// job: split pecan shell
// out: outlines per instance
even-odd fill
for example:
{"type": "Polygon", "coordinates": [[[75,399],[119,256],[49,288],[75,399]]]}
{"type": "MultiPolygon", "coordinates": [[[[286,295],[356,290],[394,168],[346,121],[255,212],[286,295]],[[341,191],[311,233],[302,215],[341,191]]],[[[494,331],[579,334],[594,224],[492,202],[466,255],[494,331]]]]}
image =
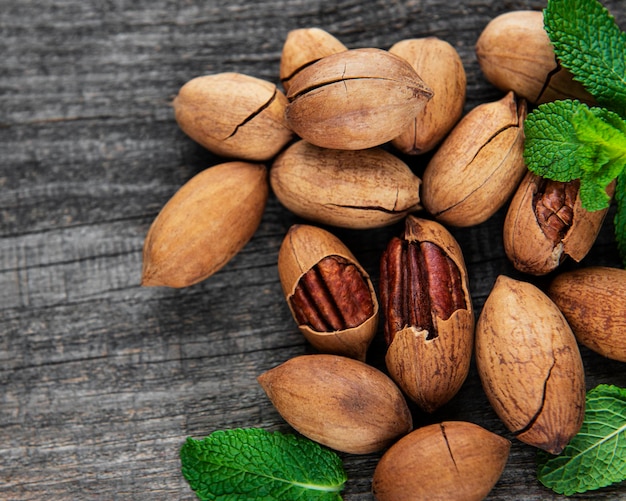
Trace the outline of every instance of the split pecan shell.
{"type": "Polygon", "coordinates": [[[409,216],[406,220],[405,232],[402,238],[395,238],[390,241],[381,259],[380,286],[381,305],[385,319],[385,333],[388,349],[385,360],[390,374],[400,387],[424,410],[432,412],[447,402],[457,393],[468,374],[473,346],[474,317],[465,264],[460,247],[454,238],[443,226],[436,222],[409,216]]]}
{"type": "Polygon", "coordinates": [[[289,229],[279,251],[278,268],[282,287],[290,310],[302,334],[320,352],[346,356],[364,361],[366,352],[375,334],[378,325],[379,307],[375,292],[369,276],[346,246],[336,237],[326,230],[311,225],[294,225],[289,229]]]}
{"type": "MultiPolygon", "coordinates": [[[[503,228],[503,238],[506,255],[517,270],[534,275],[544,275],[556,269],[568,256],[578,263],[586,256],[595,241],[600,230],[608,209],[590,212],[582,207],[579,195],[579,181],[561,182],[548,180],[528,171],[512,199],[508,209],[503,228]]],[[[614,182],[607,189],[607,195],[612,196],[614,192],[614,182]]]]}

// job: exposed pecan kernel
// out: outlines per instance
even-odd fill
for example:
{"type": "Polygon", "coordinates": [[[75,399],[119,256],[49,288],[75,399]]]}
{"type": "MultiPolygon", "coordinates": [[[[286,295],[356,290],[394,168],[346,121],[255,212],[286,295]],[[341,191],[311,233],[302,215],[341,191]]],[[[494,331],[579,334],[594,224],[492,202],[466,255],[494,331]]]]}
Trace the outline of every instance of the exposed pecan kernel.
{"type": "Polygon", "coordinates": [[[579,181],[575,180],[567,182],[561,182],[550,180],[543,178],[539,185],[537,192],[534,197],[533,202],[538,223],[545,235],[556,245],[564,238],[572,224],[573,216],[573,208],[579,189],[579,181]]]}
{"type": "Polygon", "coordinates": [[[356,327],[372,316],[374,312],[374,305],[368,285],[362,274],[354,264],[342,257],[333,255],[324,258],[305,274],[301,278],[290,300],[298,325],[307,325],[319,332],[327,332],[356,327]]]}
{"type": "Polygon", "coordinates": [[[434,325],[434,316],[446,320],[458,309],[467,307],[462,286],[461,273],[454,261],[448,257],[438,245],[430,242],[414,242],[394,237],[390,242],[381,259],[381,272],[380,279],[381,303],[385,316],[384,332],[386,341],[389,345],[397,332],[409,326],[414,326],[428,332],[427,339],[431,339],[437,336],[434,325]]]}

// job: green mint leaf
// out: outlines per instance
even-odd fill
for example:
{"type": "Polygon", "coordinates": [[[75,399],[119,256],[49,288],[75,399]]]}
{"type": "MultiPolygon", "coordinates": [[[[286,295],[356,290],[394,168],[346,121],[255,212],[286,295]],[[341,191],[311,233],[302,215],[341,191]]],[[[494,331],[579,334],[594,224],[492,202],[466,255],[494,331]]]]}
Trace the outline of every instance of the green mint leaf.
{"type": "Polygon", "coordinates": [[[560,455],[553,456],[543,451],[538,451],[538,479],[546,486],[560,494],[570,495],[600,488],[626,479],[626,390],[612,385],[600,385],[587,392],[585,418],[580,431],[569,443],[560,455]]]}
{"type": "Polygon", "coordinates": [[[563,182],[581,178],[584,171],[592,164],[596,153],[593,147],[583,143],[578,139],[573,122],[577,112],[583,107],[589,109],[586,105],[574,100],[562,100],[543,104],[539,106],[528,115],[524,123],[525,141],[524,159],[529,169],[539,176],[563,182]]]}
{"type": "Polygon", "coordinates": [[[557,58],[585,87],[602,105],[612,108],[622,116],[626,118],[626,33],[622,32],[606,8],[597,0],[549,0],[544,13],[544,26],[553,44],[557,58]]]}
{"type": "Polygon", "coordinates": [[[626,268],[626,171],[623,171],[617,179],[615,194],[615,198],[617,206],[617,211],[614,217],[615,237],[617,242],[618,250],[620,254],[624,268],[626,268]]]}
{"type": "Polygon", "coordinates": [[[581,180],[580,194],[582,206],[590,211],[598,210],[608,207],[611,198],[606,194],[606,187],[626,168],[626,134],[622,131],[626,130],[626,123],[617,115],[604,109],[581,106],[575,113],[573,117],[573,125],[577,139],[582,143],[589,146],[589,152],[593,151],[593,157],[584,165],[581,180]]]}
{"type": "Polygon", "coordinates": [[[608,207],[611,198],[606,194],[606,188],[626,167],[626,122],[613,112],[599,107],[591,107],[574,100],[564,100],[543,104],[529,114],[525,122],[525,145],[524,158],[529,169],[538,175],[559,181],[581,180],[580,193],[582,206],[590,212],[608,207]]]}
{"type": "Polygon", "coordinates": [[[270,432],[256,428],[217,431],[200,440],[188,438],[182,447],[180,453],[183,475],[200,500],[234,501],[244,499],[253,499],[267,501],[341,501],[340,493],[347,479],[341,460],[337,454],[304,437],[276,432],[270,432]]]}

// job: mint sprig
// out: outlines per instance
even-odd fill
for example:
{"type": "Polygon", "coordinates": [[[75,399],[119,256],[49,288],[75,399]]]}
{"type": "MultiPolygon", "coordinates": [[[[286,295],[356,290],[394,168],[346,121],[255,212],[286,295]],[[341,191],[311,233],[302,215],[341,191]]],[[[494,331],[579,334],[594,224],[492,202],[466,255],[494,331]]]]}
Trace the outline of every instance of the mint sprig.
{"type": "Polygon", "coordinates": [[[605,189],[615,178],[623,180],[616,184],[615,198],[617,210],[614,222],[617,246],[626,268],[626,185],[624,181],[626,168],[626,33],[621,31],[608,11],[596,0],[549,0],[544,13],[544,25],[559,60],[585,87],[601,105],[591,107],[574,100],[557,101],[539,106],[528,115],[524,126],[526,138],[525,149],[525,160],[529,170],[543,177],[559,181],[579,179],[581,204],[588,212],[607,208],[611,201],[605,189]]]}
{"type": "Polygon", "coordinates": [[[266,501],[338,501],[342,499],[340,493],[347,479],[341,460],[337,454],[304,437],[255,428],[216,431],[202,439],[188,438],[181,449],[180,454],[183,475],[200,500],[234,501],[244,499],[254,499],[266,501]]]}
{"type": "Polygon", "coordinates": [[[574,100],[565,100],[542,104],[528,116],[525,126],[526,134],[525,160],[533,172],[543,177],[565,182],[574,179],[581,179],[580,194],[582,206],[589,211],[601,210],[609,207],[610,199],[606,192],[607,187],[626,167],[626,122],[616,114],[604,108],[591,107],[574,100]]]}
{"type": "Polygon", "coordinates": [[[599,385],[587,393],[586,400],[585,419],[579,432],[569,443],[559,456],[553,456],[543,451],[538,451],[538,478],[546,486],[560,494],[571,495],[601,488],[626,479],[626,390],[612,385],[599,385]]]}
{"type": "Polygon", "coordinates": [[[622,116],[626,118],[626,33],[622,32],[611,15],[605,7],[595,0],[550,0],[544,14],[544,22],[546,30],[554,46],[558,59],[573,75],[602,105],[610,107],[622,116]]]}

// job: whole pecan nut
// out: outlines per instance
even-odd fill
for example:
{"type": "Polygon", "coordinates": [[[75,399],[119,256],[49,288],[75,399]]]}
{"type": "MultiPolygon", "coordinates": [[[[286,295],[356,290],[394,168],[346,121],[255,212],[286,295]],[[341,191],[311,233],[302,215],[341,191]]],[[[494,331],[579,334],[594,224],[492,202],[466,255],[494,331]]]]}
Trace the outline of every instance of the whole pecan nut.
{"type": "Polygon", "coordinates": [[[453,237],[443,226],[436,222],[409,216],[406,220],[405,232],[402,238],[392,238],[381,258],[380,285],[381,306],[385,317],[384,333],[389,347],[386,356],[386,364],[391,376],[404,391],[424,410],[432,412],[452,398],[460,388],[468,374],[473,345],[474,318],[465,265],[459,245],[453,237]]]}
{"type": "Polygon", "coordinates": [[[278,259],[279,276],[288,305],[300,330],[308,341],[321,352],[346,356],[364,361],[366,352],[378,326],[378,302],[370,278],[344,244],[328,231],[309,225],[294,225],[289,230],[281,246],[278,259]]]}

